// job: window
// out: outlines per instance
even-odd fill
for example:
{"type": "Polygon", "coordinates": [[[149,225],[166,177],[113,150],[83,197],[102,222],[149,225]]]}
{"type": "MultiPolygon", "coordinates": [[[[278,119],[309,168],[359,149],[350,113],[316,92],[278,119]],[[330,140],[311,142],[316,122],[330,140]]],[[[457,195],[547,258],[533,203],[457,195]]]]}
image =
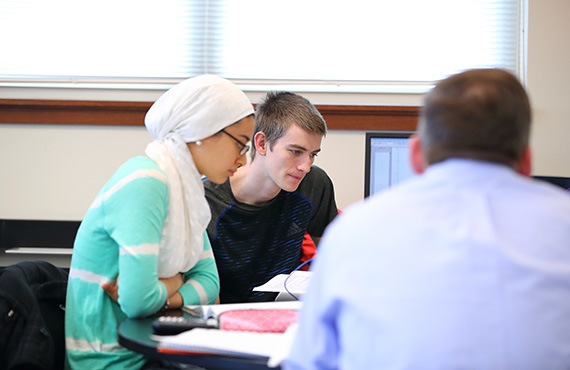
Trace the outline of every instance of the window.
{"type": "Polygon", "coordinates": [[[127,83],[131,84],[172,83],[197,74],[214,73],[246,85],[289,84],[308,86],[315,91],[329,91],[341,88],[358,91],[378,90],[387,85],[400,92],[409,92],[419,86],[427,86],[448,75],[469,68],[501,67],[522,76],[522,48],[523,0],[460,1],[456,0],[378,0],[372,1],[288,0],[194,1],[100,0],[96,2],[75,0],[0,0],[0,82],[64,82],[127,83]]]}

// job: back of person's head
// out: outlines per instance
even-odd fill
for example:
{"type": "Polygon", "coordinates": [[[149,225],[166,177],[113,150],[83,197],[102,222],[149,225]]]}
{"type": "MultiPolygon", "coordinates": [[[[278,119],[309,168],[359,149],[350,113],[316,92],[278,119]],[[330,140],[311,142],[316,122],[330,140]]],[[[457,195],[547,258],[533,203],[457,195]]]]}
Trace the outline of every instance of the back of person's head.
{"type": "MultiPolygon", "coordinates": [[[[327,129],[326,124],[320,113],[309,100],[299,95],[292,92],[281,91],[279,92],[269,92],[257,106],[255,113],[255,124],[252,141],[255,140],[255,135],[259,132],[264,132],[270,149],[277,140],[284,135],[287,130],[291,125],[295,125],[309,133],[325,136],[327,129]]],[[[256,151],[252,149],[251,157],[253,160],[256,151]]]]}
{"type": "Polygon", "coordinates": [[[475,69],[454,75],[438,83],[430,93],[426,96],[420,117],[418,128],[422,150],[429,165],[451,158],[469,158],[501,163],[514,167],[522,156],[529,140],[531,117],[531,110],[529,100],[524,88],[515,76],[505,70],[495,69],[475,69]]]}

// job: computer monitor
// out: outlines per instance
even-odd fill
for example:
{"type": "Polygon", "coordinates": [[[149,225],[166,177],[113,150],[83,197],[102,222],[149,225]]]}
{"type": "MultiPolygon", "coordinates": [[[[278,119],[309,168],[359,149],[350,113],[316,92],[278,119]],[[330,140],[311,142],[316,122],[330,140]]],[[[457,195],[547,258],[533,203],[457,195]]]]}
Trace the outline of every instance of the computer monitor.
{"type": "Polygon", "coordinates": [[[533,176],[534,178],[539,180],[548,182],[552,184],[560,187],[569,192],[570,192],[570,178],[568,177],[543,176],[533,176]]]}
{"type": "Polygon", "coordinates": [[[414,176],[409,160],[409,149],[408,144],[409,138],[413,132],[411,131],[394,131],[384,132],[366,132],[365,161],[365,185],[364,196],[367,197],[383,190],[391,187],[409,178],[414,176]]]}

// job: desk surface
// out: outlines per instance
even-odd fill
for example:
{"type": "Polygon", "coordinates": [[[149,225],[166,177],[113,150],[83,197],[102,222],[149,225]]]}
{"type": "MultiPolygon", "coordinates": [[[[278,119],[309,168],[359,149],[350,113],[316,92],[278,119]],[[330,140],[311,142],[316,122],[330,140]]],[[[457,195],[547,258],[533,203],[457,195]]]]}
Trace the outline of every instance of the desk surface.
{"type": "Polygon", "coordinates": [[[157,347],[157,342],[149,338],[153,332],[152,323],[155,317],[149,317],[142,319],[127,319],[119,325],[118,332],[118,343],[124,347],[133,351],[144,355],[150,359],[158,359],[181,363],[191,364],[203,367],[209,370],[261,370],[274,369],[278,370],[280,368],[267,368],[267,360],[241,358],[237,357],[223,356],[195,355],[171,354],[160,353],[156,351],[157,347]]]}

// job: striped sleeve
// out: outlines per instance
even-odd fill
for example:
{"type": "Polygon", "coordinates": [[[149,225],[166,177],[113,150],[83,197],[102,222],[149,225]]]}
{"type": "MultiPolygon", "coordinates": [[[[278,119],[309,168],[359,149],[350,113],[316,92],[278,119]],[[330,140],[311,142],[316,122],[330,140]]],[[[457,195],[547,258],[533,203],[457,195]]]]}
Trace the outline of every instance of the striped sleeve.
{"type": "Polygon", "coordinates": [[[208,236],[204,232],[204,249],[201,258],[193,268],[184,274],[184,284],[179,290],[185,305],[208,304],[214,304],[218,297],[220,285],[218,274],[211,246],[208,236]]]}
{"type": "Polygon", "coordinates": [[[166,217],[166,212],[168,204],[168,192],[165,175],[161,172],[154,170],[140,170],[134,172],[117,183],[104,194],[102,204],[106,230],[119,247],[119,303],[122,310],[128,317],[138,317],[150,315],[159,309],[165,303],[167,292],[165,286],[158,280],[157,271],[158,252],[163,224],[166,217]]]}

